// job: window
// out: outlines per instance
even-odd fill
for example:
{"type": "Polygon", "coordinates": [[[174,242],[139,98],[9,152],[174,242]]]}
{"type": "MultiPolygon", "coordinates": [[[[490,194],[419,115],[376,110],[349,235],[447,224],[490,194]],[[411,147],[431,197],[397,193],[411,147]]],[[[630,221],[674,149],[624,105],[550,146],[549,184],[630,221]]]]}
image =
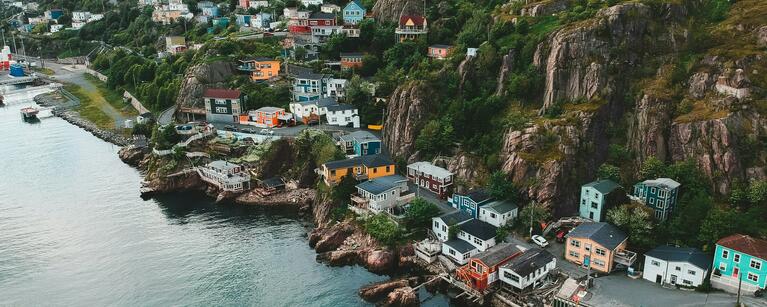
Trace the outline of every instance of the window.
{"type": "Polygon", "coordinates": [[[655,199],[654,198],[650,198],[649,203],[652,205],[656,204],[655,203],[655,199]]]}
{"type": "Polygon", "coordinates": [[[579,258],[580,254],[579,256],[579,253],[572,251],[570,251],[569,254],[572,257],[579,258]]]}
{"type": "Polygon", "coordinates": [[[759,279],[758,275],[754,274],[750,272],[748,272],[747,277],[747,279],[756,283],[758,283],[759,279]]]}
{"type": "Polygon", "coordinates": [[[723,272],[724,271],[726,271],[727,267],[725,263],[720,263],[719,270],[723,272]]]}
{"type": "Polygon", "coordinates": [[[576,247],[580,247],[580,242],[576,240],[571,240],[570,243],[571,246],[576,247]]]}
{"type": "Polygon", "coordinates": [[[449,253],[454,256],[455,256],[456,253],[455,252],[453,249],[449,249],[449,253]]]}
{"type": "Polygon", "coordinates": [[[727,250],[722,250],[722,258],[727,259],[729,256],[729,251],[727,250]]]}
{"type": "Polygon", "coordinates": [[[675,268],[676,271],[681,271],[681,267],[677,266],[675,268]]]}
{"type": "Polygon", "coordinates": [[[446,232],[447,230],[447,226],[443,225],[442,227],[442,231],[446,232]]]}
{"type": "Polygon", "coordinates": [[[586,251],[590,251],[591,249],[591,244],[585,244],[584,247],[586,251]]]}
{"type": "Polygon", "coordinates": [[[509,271],[504,271],[504,277],[505,277],[513,281],[514,282],[519,282],[519,277],[508,272],[509,271]]]}
{"type": "Polygon", "coordinates": [[[652,187],[651,190],[651,194],[655,194],[657,193],[657,189],[654,187],[652,187]]]}
{"type": "Polygon", "coordinates": [[[690,281],[685,279],[684,281],[683,279],[683,283],[687,285],[691,285],[693,283],[690,281]]]}
{"type": "Polygon", "coordinates": [[[496,218],[496,214],[492,213],[490,213],[491,218],[496,218]]]}
{"type": "Polygon", "coordinates": [[[434,221],[434,227],[439,227],[439,222],[438,221],[434,221]]]}
{"type": "Polygon", "coordinates": [[[736,253],[734,253],[733,257],[733,261],[737,263],[739,263],[740,258],[740,254],[736,253]]]}
{"type": "Polygon", "coordinates": [[[474,238],[474,243],[480,245],[482,245],[483,241],[478,238],[474,238]]]}
{"type": "Polygon", "coordinates": [[[597,209],[599,205],[598,204],[597,202],[592,202],[591,204],[591,208],[596,209],[597,209]]]}
{"type": "Polygon", "coordinates": [[[693,276],[696,275],[696,271],[692,270],[688,270],[688,274],[693,276]]]}
{"type": "Polygon", "coordinates": [[[755,269],[757,270],[761,270],[761,261],[753,259],[752,259],[750,263],[750,267],[755,269]]]}
{"type": "Polygon", "coordinates": [[[654,266],[660,267],[660,262],[653,260],[652,259],[651,264],[654,266]]]}
{"type": "Polygon", "coordinates": [[[598,248],[596,248],[595,251],[597,255],[604,256],[606,255],[606,251],[602,249],[598,248]]]}
{"type": "Polygon", "coordinates": [[[605,266],[605,262],[601,260],[595,259],[594,258],[593,262],[596,266],[603,267],[605,266]]]}

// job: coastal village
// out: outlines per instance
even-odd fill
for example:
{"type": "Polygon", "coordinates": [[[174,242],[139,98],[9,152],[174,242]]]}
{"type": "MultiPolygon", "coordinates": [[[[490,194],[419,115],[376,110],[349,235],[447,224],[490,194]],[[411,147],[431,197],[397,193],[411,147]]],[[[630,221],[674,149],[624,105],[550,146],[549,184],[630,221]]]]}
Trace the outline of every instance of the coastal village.
{"type": "MultiPolygon", "coordinates": [[[[253,102],[267,99],[248,95],[247,89],[222,82],[194,84],[195,98],[161,109],[148,107],[126,88],[118,95],[138,111],[116,123],[118,132],[104,137],[122,146],[120,158],[143,171],[145,182],[139,192],[144,199],[176,191],[202,190],[222,205],[254,205],[295,208],[315,220],[317,228],[308,234],[310,245],[318,252],[318,259],[329,265],[362,265],[374,272],[393,276],[391,281],[361,287],[359,294],[369,302],[390,306],[418,306],[434,293],[446,293],[459,305],[526,306],[619,306],[626,296],[637,296],[634,306],[704,305],[710,293],[727,302],[732,299],[745,306],[766,306],[764,294],[767,283],[767,239],[752,234],[726,233],[704,249],[683,244],[646,245],[636,237],[653,236],[642,223],[666,225],[688,210],[681,210],[679,202],[690,187],[657,171],[629,184],[620,172],[572,173],[567,180],[579,189],[560,199],[570,201],[554,214],[534,197],[521,197],[509,191],[515,183],[511,175],[493,173],[478,182],[470,165],[456,168],[449,151],[430,156],[400,155],[388,129],[399,129],[387,108],[396,95],[379,96],[381,83],[359,75],[371,57],[362,49],[337,51],[331,59],[319,59],[339,35],[354,41],[366,35],[363,24],[376,21],[369,2],[355,0],[337,4],[314,0],[291,1],[296,4],[276,11],[271,1],[238,0],[236,5],[203,1],[187,4],[180,0],[138,0],[137,7],[151,10],[151,21],[159,25],[205,24],[204,34],[215,40],[244,40],[273,39],[280,55],[242,54],[224,60],[234,75],[244,78],[249,84],[271,88],[288,87],[288,100],[252,108],[253,102]],[[362,107],[356,100],[361,90],[375,103],[373,112],[362,107]],[[228,39],[220,31],[231,28],[236,32],[228,39]]],[[[49,36],[60,31],[77,31],[106,17],[100,13],[51,9],[38,16],[16,15],[9,19],[17,31],[49,36]]],[[[425,7],[416,6],[407,13],[398,13],[392,37],[397,44],[422,43],[433,28],[425,7]]],[[[34,77],[34,82],[67,82],[34,72],[30,58],[14,46],[5,46],[0,59],[0,83],[23,77],[34,77]]],[[[450,45],[446,42],[419,45],[427,63],[479,61],[488,50],[480,45],[450,45]]],[[[161,47],[152,59],[183,59],[184,54],[207,49],[203,41],[188,41],[189,35],[175,33],[160,38],[161,47]]],[[[712,82],[712,92],[735,100],[753,96],[747,71],[740,69],[712,82]]],[[[96,68],[97,57],[111,48],[99,47],[98,51],[73,61],[72,69],[110,84],[110,75],[96,68]]],[[[35,101],[58,109],[72,95],[60,86],[55,93],[35,101]]],[[[39,11],[35,1],[2,1],[23,11],[39,11]]],[[[558,150],[536,152],[542,157],[558,150]]],[[[530,6],[544,11],[551,7],[530,6]]]]}

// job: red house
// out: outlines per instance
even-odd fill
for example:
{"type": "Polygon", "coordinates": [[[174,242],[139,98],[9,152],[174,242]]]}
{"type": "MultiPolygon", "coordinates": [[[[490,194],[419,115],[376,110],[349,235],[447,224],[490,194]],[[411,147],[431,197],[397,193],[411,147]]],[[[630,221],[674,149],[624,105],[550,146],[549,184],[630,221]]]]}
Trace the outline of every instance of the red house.
{"type": "Polygon", "coordinates": [[[408,180],[438,195],[439,198],[446,199],[453,183],[453,173],[443,168],[436,166],[429,162],[421,161],[407,165],[407,176],[408,180]]]}
{"type": "Polygon", "coordinates": [[[466,285],[482,293],[494,283],[499,280],[499,267],[523,253],[521,250],[511,243],[502,243],[473,257],[469,261],[466,265],[456,270],[457,277],[465,281],[466,285]]]}
{"type": "Polygon", "coordinates": [[[314,12],[309,16],[308,21],[308,26],[336,26],[336,15],[328,13],[320,12],[314,12]]]}
{"type": "Polygon", "coordinates": [[[340,64],[343,69],[350,69],[359,68],[363,66],[363,53],[345,53],[341,52],[340,55],[340,64]]]}
{"type": "Polygon", "coordinates": [[[453,46],[448,45],[436,44],[428,47],[428,51],[427,55],[432,58],[439,59],[444,59],[448,57],[452,51],[453,50],[453,46]]]}

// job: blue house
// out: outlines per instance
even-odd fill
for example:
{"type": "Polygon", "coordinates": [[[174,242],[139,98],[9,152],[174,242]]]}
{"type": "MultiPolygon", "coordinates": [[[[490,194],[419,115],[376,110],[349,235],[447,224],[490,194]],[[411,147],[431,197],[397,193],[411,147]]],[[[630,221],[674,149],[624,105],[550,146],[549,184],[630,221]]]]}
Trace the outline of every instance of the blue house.
{"type": "Polygon", "coordinates": [[[713,273],[711,276],[711,283],[713,287],[733,293],[737,293],[740,283],[741,293],[748,293],[752,294],[759,289],[764,290],[767,285],[767,240],[763,240],[740,234],[736,234],[720,239],[716,244],[713,265],[713,273]]]}
{"type": "Polygon", "coordinates": [[[345,24],[350,25],[355,25],[359,23],[359,22],[363,20],[366,13],[366,9],[364,8],[359,0],[353,0],[346,5],[343,10],[343,20],[345,24]]]}
{"type": "Polygon", "coordinates": [[[237,25],[242,27],[243,26],[249,27],[251,25],[251,21],[255,18],[254,17],[253,15],[245,15],[237,14],[235,15],[236,19],[236,23],[237,25]]]}
{"type": "Polygon", "coordinates": [[[659,178],[652,180],[648,180],[635,184],[632,198],[643,203],[651,208],[655,211],[655,218],[660,221],[664,221],[668,218],[675,207],[680,184],[672,179],[668,178],[659,178]]]}
{"type": "Polygon", "coordinates": [[[294,78],[292,84],[294,101],[298,101],[300,102],[320,99],[327,90],[327,83],[332,76],[323,74],[318,74],[310,71],[300,70],[293,75],[294,78]]]}
{"type": "Polygon", "coordinates": [[[380,154],[381,150],[381,139],[367,131],[356,131],[349,134],[343,135],[339,137],[339,141],[338,143],[342,150],[349,156],[360,156],[380,154]]]}
{"type": "Polygon", "coordinates": [[[477,190],[472,190],[465,194],[455,193],[449,198],[449,202],[453,207],[469,214],[474,218],[479,218],[479,207],[480,207],[488,203],[492,200],[491,196],[483,189],[475,189],[477,190]]]}
{"type": "Polygon", "coordinates": [[[580,199],[579,212],[580,216],[598,222],[604,221],[606,212],[610,208],[620,204],[625,197],[620,185],[608,179],[604,179],[588,183],[582,186],[580,199]]]}

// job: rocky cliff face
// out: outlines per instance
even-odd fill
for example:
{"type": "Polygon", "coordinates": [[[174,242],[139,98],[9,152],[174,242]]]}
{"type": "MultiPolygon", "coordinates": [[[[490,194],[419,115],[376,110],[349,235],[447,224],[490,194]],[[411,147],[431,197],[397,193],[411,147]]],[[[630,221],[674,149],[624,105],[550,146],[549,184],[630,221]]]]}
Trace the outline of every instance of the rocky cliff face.
{"type": "Polygon", "coordinates": [[[415,140],[421,127],[429,113],[428,109],[432,104],[429,98],[432,91],[426,83],[422,81],[413,81],[398,87],[394,92],[387,103],[385,123],[383,134],[383,140],[389,151],[392,156],[408,158],[415,150],[415,140]]]}
{"type": "Polygon", "coordinates": [[[410,14],[422,14],[422,2],[414,0],[377,0],[372,10],[372,13],[376,21],[383,22],[398,22],[400,16],[410,14]]]}
{"type": "Polygon", "coordinates": [[[185,107],[204,108],[204,104],[202,97],[203,92],[206,87],[223,87],[225,81],[235,74],[236,68],[234,64],[229,62],[216,62],[212,63],[200,64],[188,69],[180,87],[176,103],[180,106],[185,107]]]}

